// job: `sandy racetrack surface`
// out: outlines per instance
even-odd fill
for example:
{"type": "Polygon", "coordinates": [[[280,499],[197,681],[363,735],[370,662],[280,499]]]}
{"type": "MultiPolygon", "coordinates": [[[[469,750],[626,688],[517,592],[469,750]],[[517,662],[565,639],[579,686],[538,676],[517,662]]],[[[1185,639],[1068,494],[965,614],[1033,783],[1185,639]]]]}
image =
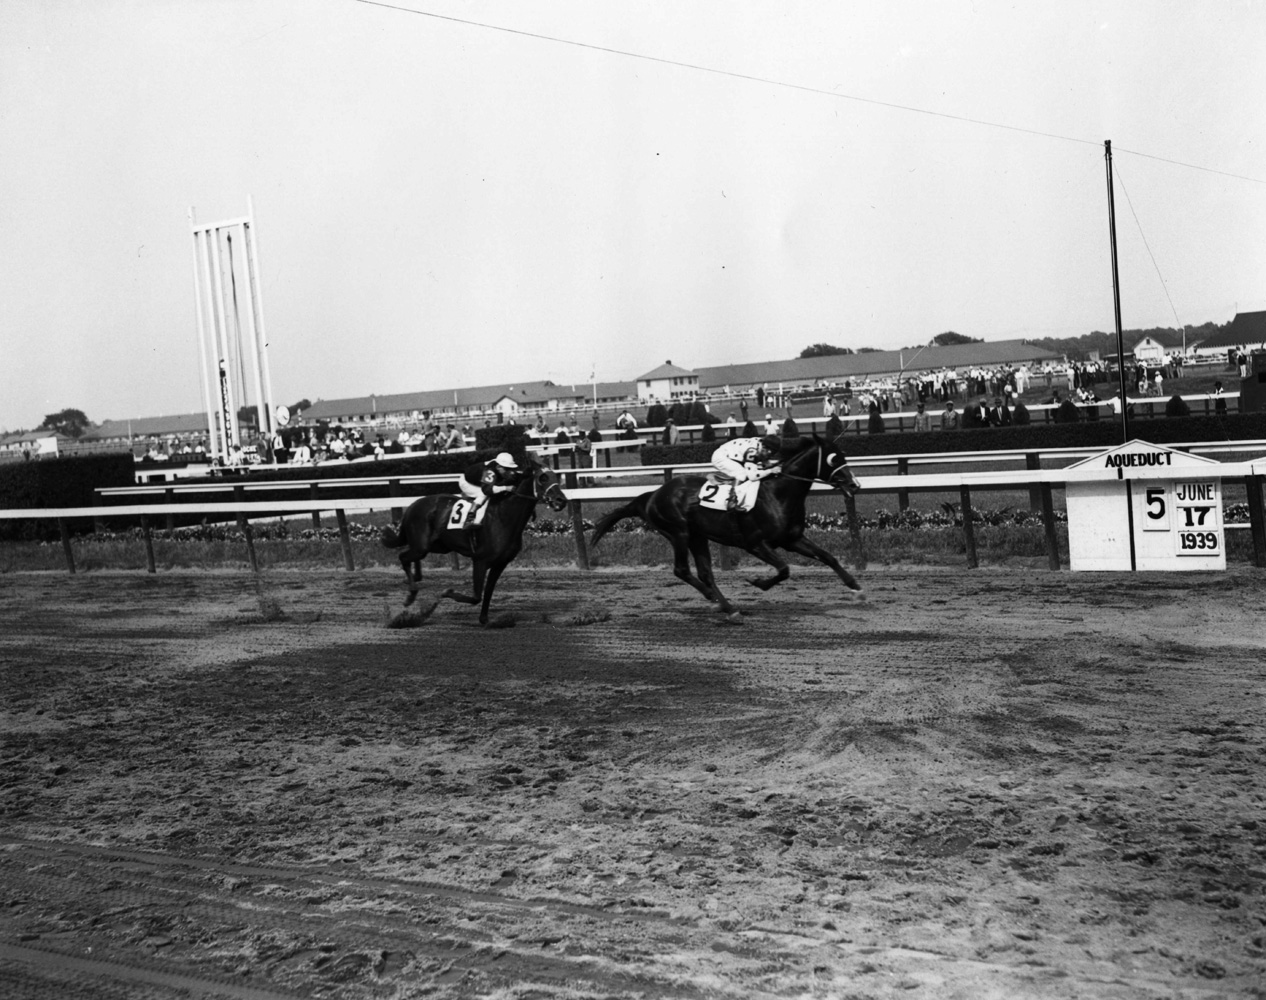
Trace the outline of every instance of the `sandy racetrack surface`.
{"type": "MultiPolygon", "coordinates": [[[[0,580],[0,995],[20,997],[791,997],[1266,997],[1266,617],[1266,576],[1242,566],[1226,574],[1105,576],[1013,570],[867,572],[868,602],[849,605],[830,574],[804,568],[767,595],[723,577],[746,617],[731,624],[665,571],[508,571],[493,609],[514,627],[477,629],[475,609],[444,602],[420,628],[387,629],[403,597],[397,573],[270,573],[261,596],[248,573],[9,575],[0,580]]],[[[428,569],[421,602],[465,577],[428,569]]]]}

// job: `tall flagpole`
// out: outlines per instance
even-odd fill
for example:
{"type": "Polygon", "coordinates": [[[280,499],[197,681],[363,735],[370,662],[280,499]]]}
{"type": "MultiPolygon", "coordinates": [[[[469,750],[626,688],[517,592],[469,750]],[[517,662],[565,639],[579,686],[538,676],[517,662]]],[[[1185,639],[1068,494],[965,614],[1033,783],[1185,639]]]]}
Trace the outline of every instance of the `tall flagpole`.
{"type": "Polygon", "coordinates": [[[1123,444],[1129,440],[1129,429],[1120,299],[1119,286],[1117,244],[1116,236],[1111,141],[1105,140],[1105,162],[1106,166],[1112,273],[1115,324],[1118,355],[1118,365],[1120,400],[1120,410],[1123,444]]]}

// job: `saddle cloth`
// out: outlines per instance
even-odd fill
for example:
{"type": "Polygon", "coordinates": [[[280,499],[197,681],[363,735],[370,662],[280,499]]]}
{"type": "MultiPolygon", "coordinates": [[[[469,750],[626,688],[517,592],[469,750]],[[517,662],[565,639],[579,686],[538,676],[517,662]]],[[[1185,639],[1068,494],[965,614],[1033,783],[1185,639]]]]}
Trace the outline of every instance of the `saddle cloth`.
{"type": "Polygon", "coordinates": [[[711,509],[723,511],[729,509],[729,499],[732,493],[737,497],[737,510],[748,512],[754,508],[759,490],[760,480],[751,480],[738,484],[727,481],[719,481],[710,476],[700,490],[698,497],[701,506],[711,509]]]}
{"type": "MultiPolygon", "coordinates": [[[[446,526],[450,529],[460,529],[466,526],[466,518],[473,501],[462,497],[456,497],[453,503],[446,526]]],[[[489,504],[485,502],[476,513],[473,526],[481,525],[487,513],[489,504]]]]}

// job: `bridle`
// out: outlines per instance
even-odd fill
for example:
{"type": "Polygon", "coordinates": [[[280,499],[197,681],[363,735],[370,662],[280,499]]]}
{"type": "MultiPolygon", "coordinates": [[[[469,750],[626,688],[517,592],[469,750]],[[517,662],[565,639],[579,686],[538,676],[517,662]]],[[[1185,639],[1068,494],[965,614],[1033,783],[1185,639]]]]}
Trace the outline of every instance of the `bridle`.
{"type": "Polygon", "coordinates": [[[522,475],[513,495],[536,502],[543,501],[555,511],[560,511],[567,505],[566,497],[557,481],[551,481],[550,472],[547,467],[536,463],[531,463],[522,475]],[[532,493],[530,497],[520,491],[519,487],[526,480],[530,480],[532,485],[532,493]],[[552,497],[551,493],[556,493],[557,497],[552,497]]]}
{"type": "Polygon", "coordinates": [[[848,473],[851,478],[851,472],[848,468],[847,462],[841,454],[841,463],[833,468],[827,461],[826,445],[822,443],[815,443],[818,454],[815,472],[812,477],[808,477],[792,474],[780,469],[775,475],[779,477],[807,483],[822,482],[835,489],[842,490],[846,489],[846,484],[835,479],[842,472],[848,473]]]}

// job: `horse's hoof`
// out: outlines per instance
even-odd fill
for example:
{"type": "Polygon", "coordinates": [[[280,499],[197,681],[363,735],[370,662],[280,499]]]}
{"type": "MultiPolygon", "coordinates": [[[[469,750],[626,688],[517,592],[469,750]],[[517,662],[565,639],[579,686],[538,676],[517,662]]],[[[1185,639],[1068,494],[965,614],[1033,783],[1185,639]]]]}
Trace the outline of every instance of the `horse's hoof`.
{"type": "Polygon", "coordinates": [[[727,613],[726,618],[727,622],[734,624],[740,624],[742,621],[742,614],[737,610],[731,610],[727,613]]]}
{"type": "Polygon", "coordinates": [[[404,604],[406,608],[413,604],[417,596],[417,591],[411,591],[406,597],[404,604]]]}
{"type": "Polygon", "coordinates": [[[852,603],[863,603],[867,601],[866,591],[860,590],[846,590],[844,593],[845,600],[852,603]]]}

